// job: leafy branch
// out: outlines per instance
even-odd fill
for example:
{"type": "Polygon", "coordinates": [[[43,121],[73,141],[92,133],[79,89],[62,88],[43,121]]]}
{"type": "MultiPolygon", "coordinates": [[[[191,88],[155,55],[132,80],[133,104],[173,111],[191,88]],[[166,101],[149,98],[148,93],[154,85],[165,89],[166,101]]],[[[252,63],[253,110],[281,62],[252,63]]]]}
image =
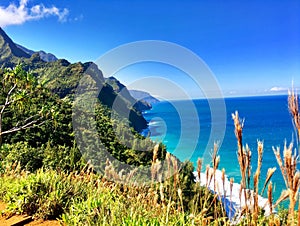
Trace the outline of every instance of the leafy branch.
{"type": "Polygon", "coordinates": [[[0,144],[2,144],[2,139],[4,135],[40,126],[44,124],[48,121],[47,117],[50,113],[55,111],[47,106],[39,106],[38,101],[34,102],[39,95],[42,90],[43,93],[43,89],[39,86],[35,77],[29,72],[24,71],[21,65],[17,65],[14,69],[4,69],[4,71],[0,72],[0,103],[2,102],[4,104],[0,104],[0,144]],[[18,118],[17,122],[13,123],[13,113],[22,110],[22,118],[18,118]],[[4,119],[9,122],[11,123],[4,123],[4,119]]]}

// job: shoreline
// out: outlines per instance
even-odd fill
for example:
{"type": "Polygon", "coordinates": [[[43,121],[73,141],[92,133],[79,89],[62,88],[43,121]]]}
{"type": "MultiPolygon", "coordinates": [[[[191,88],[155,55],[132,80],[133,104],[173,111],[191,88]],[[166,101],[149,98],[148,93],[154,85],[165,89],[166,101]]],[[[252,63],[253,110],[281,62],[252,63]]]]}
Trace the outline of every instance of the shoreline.
{"type": "MultiPolygon", "coordinates": [[[[208,174],[211,181],[207,181],[207,177],[206,173],[200,173],[200,179],[198,178],[198,174],[195,170],[193,173],[195,177],[195,182],[200,184],[200,185],[208,188],[213,193],[218,195],[219,200],[221,199],[222,203],[223,203],[226,214],[230,220],[238,220],[242,211],[246,204],[249,207],[253,206],[253,194],[254,194],[253,190],[250,190],[250,201],[245,202],[244,194],[242,195],[240,200],[239,193],[240,195],[241,185],[238,183],[233,183],[231,185],[227,175],[225,174],[224,186],[223,188],[222,171],[217,169],[214,176],[213,173],[213,169],[209,168],[208,174]],[[216,183],[214,185],[214,180],[216,183]],[[232,190],[230,189],[232,185],[232,190]],[[215,175],[215,179],[214,178],[215,175]]],[[[265,216],[269,216],[271,214],[270,207],[268,199],[258,195],[258,206],[265,211],[265,216]]],[[[245,190],[249,191],[248,189],[245,190]]]]}

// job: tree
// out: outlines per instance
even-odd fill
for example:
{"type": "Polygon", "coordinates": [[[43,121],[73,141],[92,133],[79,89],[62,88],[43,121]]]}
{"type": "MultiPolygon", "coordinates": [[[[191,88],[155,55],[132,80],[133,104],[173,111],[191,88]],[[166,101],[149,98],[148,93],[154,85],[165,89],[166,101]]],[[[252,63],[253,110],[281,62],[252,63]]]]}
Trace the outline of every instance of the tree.
{"type": "Polygon", "coordinates": [[[55,109],[51,106],[43,102],[43,97],[46,91],[32,74],[32,73],[24,71],[22,67],[23,66],[19,65],[12,69],[9,68],[1,69],[0,74],[0,146],[2,143],[3,136],[23,130],[39,126],[43,124],[51,117],[55,116],[55,109]]]}

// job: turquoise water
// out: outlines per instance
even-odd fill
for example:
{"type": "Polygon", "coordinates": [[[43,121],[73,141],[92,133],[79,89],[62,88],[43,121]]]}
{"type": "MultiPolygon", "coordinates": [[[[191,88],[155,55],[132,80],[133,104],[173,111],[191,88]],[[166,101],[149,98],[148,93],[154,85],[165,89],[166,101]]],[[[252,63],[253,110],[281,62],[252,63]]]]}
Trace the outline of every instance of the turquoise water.
{"type": "MultiPolygon", "coordinates": [[[[225,99],[226,113],[223,142],[219,141],[219,153],[221,160],[219,169],[225,168],[228,178],[233,177],[236,182],[240,182],[240,175],[239,166],[236,153],[237,147],[234,132],[234,127],[231,114],[238,110],[240,117],[244,119],[243,142],[248,144],[252,152],[252,172],[255,172],[257,163],[257,140],[264,141],[264,147],[263,162],[260,186],[262,188],[268,168],[276,167],[277,169],[272,179],[274,187],[274,198],[278,198],[284,186],[283,180],[272,149],[273,146],[280,146],[282,151],[286,140],[288,144],[293,141],[296,144],[294,129],[288,109],[287,102],[287,96],[265,96],[263,97],[255,97],[229,98],[225,99]]],[[[212,127],[212,123],[221,123],[219,122],[212,122],[212,118],[210,108],[207,100],[193,100],[196,112],[191,109],[191,101],[184,100],[169,102],[165,101],[155,104],[150,111],[144,112],[144,116],[149,123],[149,128],[142,133],[146,134],[150,132],[150,137],[156,141],[161,141],[166,145],[169,152],[173,153],[182,160],[190,159],[196,167],[197,157],[206,158],[207,154],[213,149],[213,143],[208,143],[212,127]],[[181,107],[179,112],[178,106],[181,107]]]]}

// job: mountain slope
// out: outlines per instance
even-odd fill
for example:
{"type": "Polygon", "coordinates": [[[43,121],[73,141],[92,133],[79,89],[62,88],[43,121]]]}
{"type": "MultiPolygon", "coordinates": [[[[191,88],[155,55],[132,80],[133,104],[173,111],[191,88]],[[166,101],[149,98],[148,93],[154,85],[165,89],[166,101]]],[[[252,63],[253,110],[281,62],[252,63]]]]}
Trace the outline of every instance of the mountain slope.
{"type": "Polygon", "coordinates": [[[129,92],[131,95],[133,97],[138,100],[141,100],[146,102],[151,105],[159,102],[160,101],[156,98],[152,96],[148,92],[137,90],[129,90],[129,92]]]}
{"type": "Polygon", "coordinates": [[[129,101],[130,105],[140,111],[143,111],[151,109],[151,104],[148,103],[143,100],[137,99],[133,97],[126,87],[120,81],[113,77],[110,77],[105,80],[107,84],[109,84],[114,90],[114,91],[120,95],[125,99],[129,101]]]}
{"type": "MultiPolygon", "coordinates": [[[[58,94],[62,98],[68,97],[72,99],[77,87],[80,80],[85,73],[90,74],[92,73],[97,78],[97,82],[100,82],[102,87],[101,91],[98,97],[101,103],[112,109],[114,102],[119,94],[118,94],[110,84],[106,83],[102,73],[100,69],[94,63],[90,62],[82,63],[80,62],[72,64],[65,60],[61,59],[54,62],[45,62],[43,63],[39,62],[29,63],[28,66],[38,77],[41,81],[45,82],[46,86],[53,92],[58,94]]],[[[117,109],[115,105],[114,108],[121,117],[128,118],[133,128],[138,131],[140,131],[147,127],[147,123],[141,114],[140,110],[131,107],[131,102],[132,100],[125,96],[120,96],[117,109]],[[129,113],[129,119],[128,116],[128,111],[129,113]]]]}
{"type": "Polygon", "coordinates": [[[59,59],[53,54],[51,53],[46,53],[46,52],[42,50],[38,51],[35,51],[28,49],[25,47],[18,44],[16,44],[17,47],[25,52],[31,56],[35,53],[38,53],[39,54],[41,59],[46,62],[53,62],[57,60],[59,59]]]}
{"type": "Polygon", "coordinates": [[[2,64],[6,62],[16,61],[18,57],[19,58],[30,58],[30,55],[25,52],[19,48],[17,46],[5,32],[0,28],[0,64],[2,64]]]}
{"type": "MultiPolygon", "coordinates": [[[[0,30],[0,52],[1,56],[0,63],[0,67],[13,67],[21,62],[24,66],[24,69],[29,70],[48,88],[54,93],[58,94],[62,98],[68,97],[72,100],[80,80],[84,75],[86,73],[93,73],[102,87],[98,97],[100,102],[110,108],[112,108],[118,94],[112,86],[108,83],[106,83],[101,71],[94,63],[90,62],[82,63],[80,62],[72,64],[66,60],[62,59],[52,62],[46,62],[42,60],[40,54],[34,53],[31,57],[22,50],[18,48],[14,42],[7,36],[3,30],[0,30]]],[[[121,117],[129,120],[131,126],[137,131],[141,131],[147,127],[147,122],[143,117],[141,112],[138,108],[132,107],[132,102],[137,102],[130,95],[126,88],[128,94],[122,95],[115,110],[121,117]]],[[[119,85],[124,87],[122,84],[117,84],[119,85]]]]}

